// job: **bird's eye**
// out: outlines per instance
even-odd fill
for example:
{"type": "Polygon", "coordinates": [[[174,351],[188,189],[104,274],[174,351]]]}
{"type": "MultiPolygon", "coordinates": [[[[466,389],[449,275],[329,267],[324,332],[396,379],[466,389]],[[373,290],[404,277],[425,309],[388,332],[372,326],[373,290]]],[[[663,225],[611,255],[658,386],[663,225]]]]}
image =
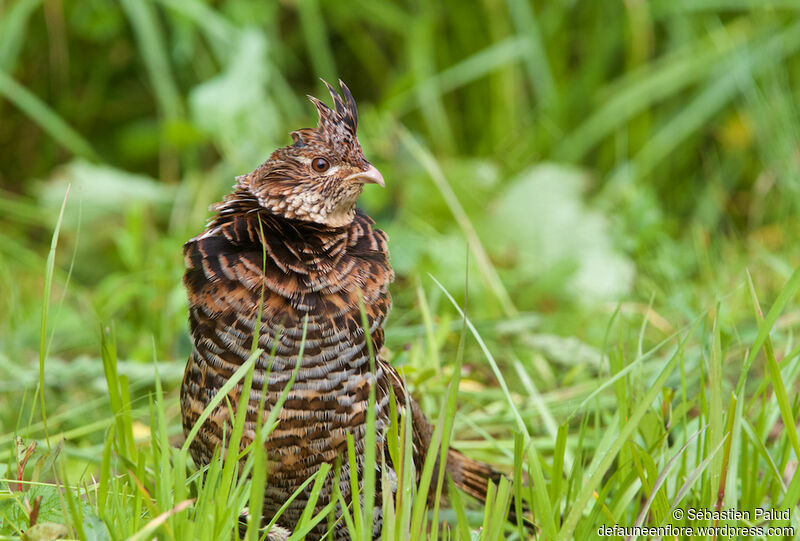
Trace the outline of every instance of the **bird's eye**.
{"type": "Polygon", "coordinates": [[[324,172],[329,169],[329,162],[325,158],[317,157],[312,160],[311,164],[314,171],[319,172],[324,172]]]}

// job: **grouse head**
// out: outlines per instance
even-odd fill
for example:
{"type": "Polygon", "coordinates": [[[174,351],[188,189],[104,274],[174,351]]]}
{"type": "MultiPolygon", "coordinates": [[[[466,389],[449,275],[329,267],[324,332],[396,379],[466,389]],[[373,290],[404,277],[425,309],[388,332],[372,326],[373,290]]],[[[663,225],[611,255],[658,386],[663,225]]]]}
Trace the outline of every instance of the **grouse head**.
{"type": "Polygon", "coordinates": [[[356,136],[358,115],[354,99],[347,86],[340,80],[342,95],[324,80],[333,100],[334,108],[329,107],[319,99],[309,96],[319,115],[318,128],[304,128],[291,133],[293,144],[277,149],[268,160],[252,173],[237,178],[240,186],[254,195],[262,207],[277,215],[287,218],[316,223],[331,227],[344,227],[354,219],[356,201],[361,193],[364,184],[373,183],[384,187],[384,179],[378,170],[366,160],[356,136]]]}

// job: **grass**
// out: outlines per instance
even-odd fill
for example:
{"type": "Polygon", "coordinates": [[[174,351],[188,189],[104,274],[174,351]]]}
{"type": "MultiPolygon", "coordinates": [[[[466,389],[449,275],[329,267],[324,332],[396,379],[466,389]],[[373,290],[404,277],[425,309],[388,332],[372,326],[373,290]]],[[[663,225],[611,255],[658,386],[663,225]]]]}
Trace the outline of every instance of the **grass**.
{"type": "MultiPolygon", "coordinates": [[[[360,142],[388,181],[386,191],[366,190],[360,203],[389,234],[396,279],[385,355],[404,373],[412,393],[436,427],[435,438],[510,474],[482,505],[455,491],[440,497],[451,481],[433,471],[434,448],[418,483],[410,464],[408,425],[392,426],[392,463],[403,465],[395,498],[383,493],[384,538],[514,539],[528,534],[502,519],[511,500],[532,510],[538,539],[593,539],[601,526],[790,527],[800,537],[799,347],[796,336],[800,280],[797,81],[800,76],[800,43],[794,2],[620,2],[531,4],[521,0],[475,3],[303,2],[271,4],[246,0],[100,3],[21,1],[0,4],[0,416],[0,539],[229,539],[237,536],[242,509],[258,509],[269,477],[260,447],[242,449],[246,466],[238,470],[235,453],[215,458],[202,475],[193,466],[182,438],[177,390],[189,350],[181,256],[181,244],[202,229],[209,205],[228,191],[235,175],[254,169],[295,128],[315,122],[305,94],[325,95],[317,77],[346,80],[360,104],[360,142]],[[749,510],[746,519],[677,518],[676,509],[749,510]],[[754,518],[757,508],[791,510],[788,517],[754,518]]],[[[368,532],[370,504],[350,506],[342,519],[356,539],[368,532]]],[[[306,510],[293,538],[329,515],[306,510]]],[[[333,465],[307,481],[314,495],[333,465]]],[[[251,519],[245,539],[264,538],[251,519]]],[[[247,364],[236,376],[245,387],[252,375],[247,364]]],[[[376,456],[375,479],[389,475],[376,456]]],[[[363,501],[377,498],[368,479],[363,501]]],[[[266,439],[273,423],[265,423],[256,438],[266,439]]]]}

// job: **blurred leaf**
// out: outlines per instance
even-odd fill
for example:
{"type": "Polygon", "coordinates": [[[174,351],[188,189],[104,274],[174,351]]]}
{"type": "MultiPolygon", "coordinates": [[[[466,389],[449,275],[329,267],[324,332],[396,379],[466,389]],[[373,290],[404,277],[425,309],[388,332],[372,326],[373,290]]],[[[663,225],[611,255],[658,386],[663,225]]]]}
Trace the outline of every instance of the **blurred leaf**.
{"type": "Polygon", "coordinates": [[[392,267],[398,275],[406,275],[411,273],[418,268],[421,259],[426,252],[427,240],[426,236],[415,232],[410,227],[394,227],[391,223],[385,230],[390,240],[390,254],[392,267]]]}
{"type": "MultiPolygon", "coordinates": [[[[21,502],[22,497],[27,498],[31,503],[38,495],[42,497],[37,523],[38,526],[43,526],[48,523],[55,523],[64,522],[58,489],[52,485],[30,485],[24,492],[17,494],[21,501],[17,502],[13,499],[5,499],[4,506],[0,506],[0,510],[7,519],[22,529],[26,529],[28,525],[28,513],[26,508],[21,502]]],[[[85,510],[89,510],[88,504],[84,504],[85,510]]],[[[34,539],[49,539],[44,537],[31,538],[34,539]]],[[[50,531],[44,527],[43,531],[50,531]]],[[[35,529],[31,527],[28,531],[35,529]]]]}
{"type": "Polygon", "coordinates": [[[24,42],[28,21],[33,12],[41,4],[43,0],[21,0],[10,5],[0,20],[0,70],[12,72],[14,68],[21,48],[24,42]]]}
{"type": "Polygon", "coordinates": [[[68,530],[64,525],[51,522],[46,522],[42,523],[39,523],[25,531],[22,537],[23,541],[52,541],[57,539],[61,539],[67,536],[68,530]]]}
{"type": "MultiPolygon", "coordinates": [[[[144,175],[129,173],[108,165],[97,165],[81,160],[76,160],[60,169],[49,182],[44,185],[40,194],[40,202],[44,206],[55,210],[61,204],[66,185],[71,184],[73,192],[81,204],[81,219],[90,222],[108,215],[122,214],[125,209],[136,203],[144,203],[152,205],[167,204],[172,200],[173,189],[144,175]]],[[[76,227],[78,219],[78,212],[70,212],[65,215],[64,224],[68,227],[76,227]]]]}
{"type": "Polygon", "coordinates": [[[118,6],[113,3],[106,2],[102,0],[86,0],[76,3],[70,18],[70,23],[74,28],[76,33],[85,39],[101,43],[113,38],[123,32],[124,21],[118,6]]]}
{"type": "Polygon", "coordinates": [[[204,139],[203,134],[199,132],[193,123],[182,120],[172,119],[174,120],[166,121],[162,124],[162,130],[166,140],[171,146],[179,149],[188,148],[200,144],[204,139]]]}
{"type": "Polygon", "coordinates": [[[42,100],[0,69],[0,96],[4,97],[14,104],[27,115],[61,145],[74,154],[89,159],[96,159],[97,155],[90,144],[61,117],[42,100]]]}
{"type": "Polygon", "coordinates": [[[172,68],[166,53],[165,41],[155,9],[152,4],[151,0],[122,0],[121,5],[125,11],[136,36],[137,42],[157,98],[162,113],[168,118],[180,117],[184,115],[183,99],[174,80],[172,68]]]}
{"type": "Polygon", "coordinates": [[[311,60],[314,71],[317,75],[330,81],[335,81],[337,72],[334,58],[329,45],[325,18],[322,14],[318,0],[300,0],[297,4],[298,13],[307,47],[308,55],[311,60]]]}
{"type": "Polygon", "coordinates": [[[634,265],[627,257],[616,250],[608,232],[608,220],[603,214],[586,206],[582,199],[582,189],[586,182],[585,174],[578,169],[554,164],[542,164],[529,169],[517,176],[501,194],[491,209],[491,218],[482,229],[487,246],[495,253],[513,257],[514,275],[531,277],[548,272],[551,268],[571,263],[574,269],[569,275],[565,286],[566,292],[576,298],[591,301],[617,298],[629,293],[634,275],[634,265]]]}
{"type": "Polygon", "coordinates": [[[529,334],[523,336],[523,341],[531,347],[541,351],[552,361],[569,366],[585,364],[599,368],[605,356],[596,348],[575,337],[566,337],[550,334],[529,334]]]}
{"type": "Polygon", "coordinates": [[[266,158],[266,154],[279,142],[278,128],[281,124],[276,108],[266,89],[271,77],[267,58],[268,44],[264,34],[254,29],[247,29],[239,35],[229,64],[222,74],[195,87],[190,94],[190,108],[193,121],[211,136],[226,158],[239,170],[252,168],[266,158]]]}
{"type": "Polygon", "coordinates": [[[37,482],[41,479],[41,473],[44,472],[49,474],[56,460],[57,460],[64,448],[65,443],[65,439],[60,439],[55,446],[43,452],[34,465],[33,472],[31,477],[32,481],[37,482]]]}
{"type": "Polygon", "coordinates": [[[86,536],[86,541],[109,541],[111,538],[107,527],[101,519],[92,513],[91,515],[84,517],[83,529],[86,536]]]}
{"type": "Polygon", "coordinates": [[[116,136],[115,143],[120,155],[127,160],[140,161],[158,156],[160,148],[160,132],[159,123],[154,119],[137,120],[138,119],[120,128],[116,136]]]}

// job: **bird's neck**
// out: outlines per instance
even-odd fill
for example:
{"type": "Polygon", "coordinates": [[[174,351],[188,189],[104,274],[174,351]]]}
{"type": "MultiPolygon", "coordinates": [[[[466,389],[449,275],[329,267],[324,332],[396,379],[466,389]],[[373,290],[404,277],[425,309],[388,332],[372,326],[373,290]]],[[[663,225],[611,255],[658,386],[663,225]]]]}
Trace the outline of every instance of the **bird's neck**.
{"type": "Polygon", "coordinates": [[[222,234],[239,250],[265,249],[268,254],[277,249],[287,257],[305,266],[318,264],[322,267],[315,270],[324,271],[329,264],[334,264],[346,253],[355,211],[352,211],[350,220],[337,227],[302,220],[290,219],[270,211],[262,207],[255,196],[244,190],[236,190],[211,208],[218,213],[210,222],[204,234],[210,236],[222,234]]]}

